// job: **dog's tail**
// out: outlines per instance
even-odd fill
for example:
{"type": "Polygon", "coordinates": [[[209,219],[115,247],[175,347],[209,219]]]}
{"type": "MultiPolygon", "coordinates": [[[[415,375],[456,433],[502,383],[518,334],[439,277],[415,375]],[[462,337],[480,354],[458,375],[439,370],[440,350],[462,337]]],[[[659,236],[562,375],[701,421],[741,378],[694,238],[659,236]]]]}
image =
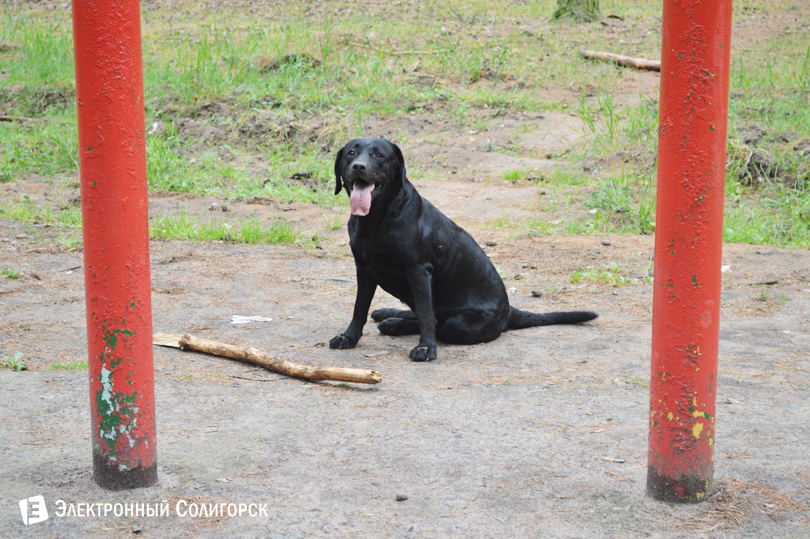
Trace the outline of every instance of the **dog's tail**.
{"type": "Polygon", "coordinates": [[[521,329],[531,327],[547,325],[568,324],[576,324],[592,320],[598,317],[596,313],[584,311],[556,312],[544,313],[533,313],[510,307],[510,312],[508,322],[508,329],[521,329]]]}

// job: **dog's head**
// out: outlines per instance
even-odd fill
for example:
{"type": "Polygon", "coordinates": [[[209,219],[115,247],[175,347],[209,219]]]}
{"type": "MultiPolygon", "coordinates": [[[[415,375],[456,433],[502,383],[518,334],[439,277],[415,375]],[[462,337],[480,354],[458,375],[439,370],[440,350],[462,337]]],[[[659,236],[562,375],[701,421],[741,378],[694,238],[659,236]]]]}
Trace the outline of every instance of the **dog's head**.
{"type": "Polygon", "coordinates": [[[367,216],[376,201],[380,201],[393,195],[401,188],[406,176],[404,159],[398,146],[384,139],[353,139],[338,152],[335,163],[335,194],[339,194],[344,186],[350,198],[352,215],[367,216]]]}

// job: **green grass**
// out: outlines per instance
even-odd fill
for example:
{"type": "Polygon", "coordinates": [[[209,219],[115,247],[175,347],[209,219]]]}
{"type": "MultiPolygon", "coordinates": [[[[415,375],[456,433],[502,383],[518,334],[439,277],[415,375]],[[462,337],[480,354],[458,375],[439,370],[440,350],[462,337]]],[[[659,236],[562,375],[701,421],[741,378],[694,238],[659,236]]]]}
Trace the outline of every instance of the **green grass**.
{"type": "Polygon", "coordinates": [[[345,198],[333,194],[332,164],[325,161],[322,156],[306,151],[297,154],[290,150],[277,150],[267,156],[271,166],[269,174],[259,175],[249,172],[246,165],[228,163],[218,159],[214,152],[204,153],[201,158],[188,158],[192,144],[179,138],[174,126],[170,125],[164,134],[147,135],[147,175],[149,189],[221,196],[231,199],[270,196],[285,200],[311,203],[326,207],[347,205],[345,198]],[[322,178],[320,187],[314,190],[288,180],[292,175],[303,170],[310,171],[315,177],[322,178]]]}
{"type": "Polygon", "coordinates": [[[22,363],[23,353],[18,351],[12,357],[8,356],[2,356],[2,362],[0,362],[0,367],[5,367],[17,372],[23,371],[27,371],[28,367],[22,363]]]}
{"type": "Polygon", "coordinates": [[[599,182],[593,192],[591,199],[584,204],[590,208],[593,216],[593,223],[591,227],[594,232],[615,233],[627,232],[643,234],[651,234],[654,230],[656,194],[655,187],[655,180],[650,174],[633,176],[624,171],[617,177],[609,177],[599,182]]]}
{"type": "MultiPolygon", "coordinates": [[[[300,235],[287,220],[280,219],[269,226],[261,224],[255,216],[244,219],[212,219],[202,224],[199,219],[193,218],[184,211],[178,213],[155,217],[150,221],[150,236],[154,239],[178,239],[194,241],[227,241],[256,244],[295,243],[301,240],[300,235]]],[[[56,238],[56,242],[65,248],[75,247],[82,244],[77,230],[81,225],[81,210],[72,206],[54,210],[47,206],[37,204],[28,198],[22,202],[6,204],[0,207],[0,217],[35,224],[42,224],[63,226],[68,230],[56,238]]],[[[2,273],[5,278],[17,279],[20,275],[19,271],[4,267],[2,273]]],[[[333,222],[338,222],[339,215],[333,222]]]]}
{"type": "Polygon", "coordinates": [[[3,267],[0,271],[4,279],[10,279],[15,280],[20,278],[21,274],[20,270],[13,268],[3,267]]]}
{"type": "Polygon", "coordinates": [[[334,216],[331,220],[325,215],[323,215],[324,219],[325,219],[326,225],[327,230],[332,231],[340,229],[343,225],[343,217],[345,213],[345,210],[334,216]]]}
{"type": "MultiPolygon", "coordinates": [[[[501,113],[568,109],[580,117],[588,145],[554,158],[571,161],[586,158],[599,162],[593,175],[566,168],[540,174],[529,169],[506,171],[504,180],[535,182],[547,191],[535,218],[518,223],[492,222],[490,226],[542,233],[653,233],[654,225],[658,96],[622,94],[628,70],[579,58],[578,50],[585,47],[654,58],[660,56],[660,2],[602,1],[602,13],[623,16],[629,25],[622,51],[615,50],[618,36],[602,24],[575,25],[550,22],[555,0],[496,5],[470,0],[410,4],[406,9],[386,4],[364,7],[323,3],[277,3],[255,17],[239,10],[209,10],[201,5],[143,8],[142,16],[146,118],[163,122],[166,130],[147,135],[148,189],[211,195],[233,200],[261,196],[345,209],[346,197],[332,195],[334,150],[346,139],[362,133],[369,120],[421,112],[456,127],[483,130],[501,113]],[[177,127],[178,118],[192,118],[225,134],[211,143],[177,127]],[[288,178],[306,170],[321,181],[313,190],[288,178]],[[207,102],[221,103],[223,110],[213,115],[203,111],[207,102]]],[[[748,50],[732,50],[725,240],[809,248],[810,162],[779,137],[792,133],[793,141],[810,136],[810,33],[806,26],[758,42],[748,50]],[[768,133],[760,145],[772,163],[762,185],[745,169],[751,152],[739,136],[748,125],[757,125],[768,133]]],[[[50,182],[74,176],[78,166],[71,20],[68,12],[0,8],[0,65],[7,75],[0,79],[0,113],[33,118],[28,123],[0,122],[0,182],[14,181],[33,173],[50,182]]],[[[19,203],[2,207],[2,217],[33,223],[60,224],[75,228],[80,222],[79,212],[48,210],[19,203]]],[[[224,222],[187,225],[187,238],[224,237],[236,241],[275,241],[258,230],[241,235],[241,222],[227,230],[224,222]]],[[[733,6],[736,20],[756,14],[780,15],[794,8],[790,1],[741,0],[733,6]]],[[[483,148],[519,156],[538,157],[514,143],[499,147],[491,143],[483,148]]],[[[176,216],[159,229],[182,228],[182,219],[176,216]]],[[[64,245],[77,245],[76,235],[62,238],[64,245]]],[[[414,134],[403,132],[399,140],[416,142],[414,134]]]]}
{"type": "Polygon", "coordinates": [[[48,206],[38,204],[28,196],[24,196],[23,201],[19,202],[8,202],[0,206],[0,217],[32,224],[59,225],[72,228],[80,227],[82,221],[80,208],[72,206],[65,207],[59,210],[53,210],[48,206]]]}
{"type": "Polygon", "coordinates": [[[280,219],[268,227],[261,224],[257,218],[253,217],[241,220],[212,219],[204,223],[191,217],[186,212],[182,211],[177,214],[155,217],[150,221],[150,236],[155,239],[199,241],[224,241],[255,244],[260,243],[270,244],[281,243],[294,243],[300,240],[300,234],[295,232],[289,222],[280,219]]]}
{"type": "Polygon", "coordinates": [[[588,281],[615,286],[627,285],[638,281],[621,274],[622,268],[614,262],[612,263],[605,265],[602,271],[596,271],[589,268],[572,272],[569,277],[570,282],[574,284],[584,281],[588,281]]]}
{"type": "Polygon", "coordinates": [[[88,362],[85,360],[69,360],[65,363],[60,362],[62,361],[58,361],[50,365],[49,370],[88,370],[88,362]]]}

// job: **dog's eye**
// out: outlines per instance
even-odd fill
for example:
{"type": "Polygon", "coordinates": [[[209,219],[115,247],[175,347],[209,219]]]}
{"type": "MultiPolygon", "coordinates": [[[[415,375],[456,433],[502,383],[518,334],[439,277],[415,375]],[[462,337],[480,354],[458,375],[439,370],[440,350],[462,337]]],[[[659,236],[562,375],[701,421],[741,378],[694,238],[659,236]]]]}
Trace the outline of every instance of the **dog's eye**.
{"type": "Polygon", "coordinates": [[[377,152],[375,155],[375,157],[380,158],[380,159],[384,157],[381,153],[377,152]]]}
{"type": "Polygon", "coordinates": [[[355,155],[355,151],[353,150],[348,150],[350,151],[346,154],[350,156],[354,156],[355,155]]]}

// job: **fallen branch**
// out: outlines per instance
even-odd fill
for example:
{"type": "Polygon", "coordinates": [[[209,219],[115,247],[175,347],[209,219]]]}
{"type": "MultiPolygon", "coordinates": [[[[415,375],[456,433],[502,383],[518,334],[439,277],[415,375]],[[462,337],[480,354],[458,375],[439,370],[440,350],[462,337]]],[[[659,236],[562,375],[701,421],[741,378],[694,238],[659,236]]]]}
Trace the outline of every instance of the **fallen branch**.
{"type": "Polygon", "coordinates": [[[651,60],[643,58],[637,58],[604,52],[587,50],[581,50],[580,53],[585,59],[596,59],[617,64],[617,65],[633,67],[639,69],[660,72],[661,66],[661,62],[657,60],[651,60]]]}
{"type": "Polygon", "coordinates": [[[2,115],[0,115],[0,122],[15,122],[22,123],[34,120],[33,118],[2,115]]]}
{"type": "Polygon", "coordinates": [[[314,367],[298,364],[276,357],[254,348],[246,348],[196,337],[188,334],[154,333],[152,342],[157,345],[197,351],[228,358],[264,368],[271,371],[297,378],[312,381],[320,381],[325,380],[371,384],[376,384],[382,381],[380,372],[361,369],[328,367],[314,367]]]}

